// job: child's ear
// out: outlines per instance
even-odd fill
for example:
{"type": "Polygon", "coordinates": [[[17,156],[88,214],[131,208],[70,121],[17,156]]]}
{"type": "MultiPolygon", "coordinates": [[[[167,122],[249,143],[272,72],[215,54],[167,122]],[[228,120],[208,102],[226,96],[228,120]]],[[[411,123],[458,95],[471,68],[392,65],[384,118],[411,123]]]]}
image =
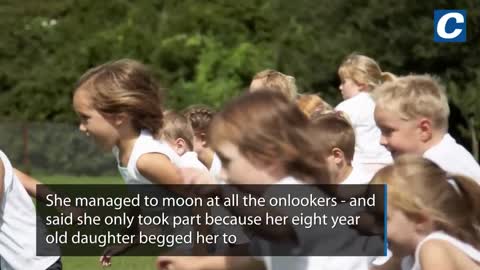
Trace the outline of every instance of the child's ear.
{"type": "Polygon", "coordinates": [[[434,228],[434,223],[432,219],[426,215],[424,214],[415,214],[417,215],[413,216],[413,220],[415,221],[415,230],[420,233],[427,233],[433,230],[434,228]]]}
{"type": "Polygon", "coordinates": [[[177,154],[182,155],[189,150],[186,149],[188,148],[187,145],[186,141],[182,138],[177,138],[175,141],[175,146],[177,154]]]}
{"type": "Polygon", "coordinates": [[[331,152],[331,154],[334,158],[336,164],[339,164],[345,160],[345,156],[343,151],[340,149],[336,147],[334,147],[331,152]]]}
{"type": "Polygon", "coordinates": [[[113,119],[114,125],[119,126],[127,122],[129,118],[129,116],[125,113],[117,113],[112,115],[113,119]]]}
{"type": "Polygon", "coordinates": [[[422,142],[425,142],[430,141],[433,135],[433,129],[432,122],[430,119],[424,118],[420,118],[418,122],[418,126],[420,133],[420,138],[422,142]]]}
{"type": "Polygon", "coordinates": [[[202,147],[206,148],[208,147],[208,143],[206,138],[206,136],[207,138],[206,133],[203,132],[199,134],[199,137],[202,147]]]}
{"type": "Polygon", "coordinates": [[[358,83],[357,85],[359,86],[362,91],[364,91],[368,90],[368,86],[369,88],[368,84],[362,83],[358,83]]]}

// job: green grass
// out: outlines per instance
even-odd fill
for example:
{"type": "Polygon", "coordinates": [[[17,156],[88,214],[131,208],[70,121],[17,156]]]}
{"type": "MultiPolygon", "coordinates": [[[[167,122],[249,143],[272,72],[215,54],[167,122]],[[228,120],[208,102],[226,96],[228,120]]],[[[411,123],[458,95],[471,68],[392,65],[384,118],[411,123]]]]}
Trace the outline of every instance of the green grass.
{"type": "Polygon", "coordinates": [[[100,176],[96,177],[86,176],[77,176],[55,175],[35,175],[33,176],[43,183],[48,184],[123,184],[123,181],[120,176],[100,176]]]}
{"type": "Polygon", "coordinates": [[[64,270],[79,269],[83,269],[87,270],[94,269],[110,269],[114,270],[118,269],[125,270],[139,270],[148,269],[150,270],[155,269],[155,257],[134,257],[124,256],[116,257],[112,258],[112,263],[111,267],[103,268],[98,261],[100,256],[96,257],[82,257],[62,256],[63,268],[64,270]]]}
{"type": "MultiPolygon", "coordinates": [[[[120,176],[112,176],[90,177],[82,176],[82,177],[58,175],[34,175],[35,178],[46,184],[122,184],[123,182],[120,176]]],[[[122,256],[112,258],[112,266],[105,269],[120,270],[132,270],[155,269],[155,257],[122,256]]],[[[103,269],[99,263],[100,253],[99,256],[86,256],[82,257],[70,256],[62,256],[63,269],[68,270],[78,270],[103,269]]]]}

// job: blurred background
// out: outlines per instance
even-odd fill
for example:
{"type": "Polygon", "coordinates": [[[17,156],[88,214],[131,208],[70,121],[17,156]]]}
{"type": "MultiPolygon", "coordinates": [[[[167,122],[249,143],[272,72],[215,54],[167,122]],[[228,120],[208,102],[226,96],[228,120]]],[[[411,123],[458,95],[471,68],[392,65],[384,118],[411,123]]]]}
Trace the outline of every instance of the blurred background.
{"type": "Polygon", "coordinates": [[[365,54],[377,60],[384,71],[389,71],[399,75],[414,73],[428,73],[438,76],[447,85],[453,113],[450,128],[454,136],[478,157],[478,140],[480,124],[480,4],[477,0],[433,1],[401,0],[281,0],[255,1],[213,0],[209,1],[187,0],[163,1],[159,0],[115,1],[80,0],[0,0],[0,136],[0,146],[17,166],[33,173],[85,175],[116,175],[110,153],[99,153],[77,130],[77,119],[72,109],[71,99],[74,82],[88,69],[110,60],[128,57],[138,59],[151,67],[161,85],[166,91],[165,106],[175,109],[181,109],[191,104],[202,103],[218,108],[227,100],[244,89],[254,74],[262,69],[271,68],[295,76],[301,92],[317,93],[333,105],[339,103],[337,68],[345,56],[353,52],[365,54]],[[467,43],[433,43],[433,13],[435,9],[467,9],[467,43]]]}
{"type": "MultiPolygon", "coordinates": [[[[480,2],[476,0],[455,0],[429,1],[407,0],[245,0],[211,0],[207,1],[191,0],[113,0],[109,1],[87,0],[0,0],[0,147],[11,159],[15,166],[48,183],[121,183],[111,153],[100,153],[78,130],[78,120],[72,109],[71,100],[74,82],[89,68],[119,58],[134,58],[149,65],[166,93],[165,106],[179,110],[191,104],[204,103],[219,109],[225,101],[244,90],[256,72],[269,68],[294,76],[302,93],[316,93],[335,106],[341,99],[337,69],[344,57],[353,52],[365,54],[377,60],[383,70],[399,75],[414,73],[428,73],[438,76],[447,87],[451,108],[450,133],[478,158],[480,126],[480,2]],[[435,9],[463,9],[467,11],[467,43],[434,43],[433,38],[433,13],[435,9]]],[[[114,269],[152,269],[154,259],[126,259],[114,262],[114,269]]],[[[98,267],[97,258],[67,258],[66,269],[90,269],[98,267]]]]}

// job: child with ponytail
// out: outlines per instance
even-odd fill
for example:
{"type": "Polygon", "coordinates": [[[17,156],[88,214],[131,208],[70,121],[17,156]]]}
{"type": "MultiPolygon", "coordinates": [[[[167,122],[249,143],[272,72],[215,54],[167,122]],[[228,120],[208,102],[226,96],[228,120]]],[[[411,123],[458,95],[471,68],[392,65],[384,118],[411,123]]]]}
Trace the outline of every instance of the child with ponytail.
{"type": "Polygon", "coordinates": [[[388,209],[387,214],[389,247],[395,257],[412,257],[414,264],[407,269],[418,270],[440,270],[480,269],[480,186],[473,180],[467,177],[458,175],[450,176],[433,162],[421,157],[410,155],[404,155],[396,158],[395,163],[382,169],[377,173],[372,181],[373,184],[388,184],[388,209]]]}

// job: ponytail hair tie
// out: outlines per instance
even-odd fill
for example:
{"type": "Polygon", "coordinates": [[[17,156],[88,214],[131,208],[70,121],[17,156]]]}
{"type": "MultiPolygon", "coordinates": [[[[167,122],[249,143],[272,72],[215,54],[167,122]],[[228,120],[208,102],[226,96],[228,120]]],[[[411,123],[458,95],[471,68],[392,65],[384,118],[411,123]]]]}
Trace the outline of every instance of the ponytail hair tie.
{"type": "Polygon", "coordinates": [[[449,176],[447,179],[447,183],[454,189],[457,194],[461,196],[462,194],[462,193],[457,183],[453,177],[449,176]]]}

